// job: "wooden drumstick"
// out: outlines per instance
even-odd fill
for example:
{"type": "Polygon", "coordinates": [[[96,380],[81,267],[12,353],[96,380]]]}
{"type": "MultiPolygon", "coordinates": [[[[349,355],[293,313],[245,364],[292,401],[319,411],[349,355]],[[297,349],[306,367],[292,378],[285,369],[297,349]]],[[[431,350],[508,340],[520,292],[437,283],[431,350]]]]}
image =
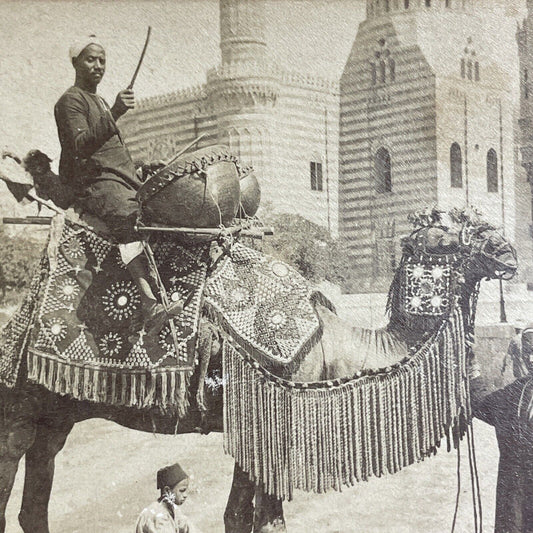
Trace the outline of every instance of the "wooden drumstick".
{"type": "Polygon", "coordinates": [[[165,161],[165,166],[167,166],[174,162],[177,159],[186,152],[194,145],[199,142],[202,138],[206,136],[206,133],[203,133],[185,147],[179,151],[179,152],[166,162],[165,161]]]}
{"type": "Polygon", "coordinates": [[[151,33],[151,26],[148,26],[148,28],[146,38],[142,52],[136,68],[130,83],[127,88],[128,89],[132,89],[139,71],[141,65],[143,61],[145,53],[147,48],[151,33]]]}

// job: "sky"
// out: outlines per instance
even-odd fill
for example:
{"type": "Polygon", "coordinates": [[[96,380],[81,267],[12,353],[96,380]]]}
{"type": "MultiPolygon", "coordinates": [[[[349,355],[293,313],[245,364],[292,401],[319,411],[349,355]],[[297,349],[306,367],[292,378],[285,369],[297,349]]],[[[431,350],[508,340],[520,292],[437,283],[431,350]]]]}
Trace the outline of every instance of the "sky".
{"type": "MultiPolygon", "coordinates": [[[[98,91],[112,104],[117,92],[128,85],[142,49],[148,25],[152,25],[152,36],[143,64],[135,85],[136,98],[142,98],[205,82],[205,72],[220,62],[218,0],[94,0],[90,1],[40,0],[0,0],[0,32],[6,44],[0,62],[0,149],[8,147],[21,154],[36,147],[58,160],[59,147],[53,114],[53,105],[74,80],[74,72],[68,57],[68,48],[77,35],[96,33],[106,45],[107,71],[98,91]]],[[[267,41],[274,58],[285,67],[334,79],[339,79],[360,23],[364,18],[365,0],[267,0],[267,41]]]]}

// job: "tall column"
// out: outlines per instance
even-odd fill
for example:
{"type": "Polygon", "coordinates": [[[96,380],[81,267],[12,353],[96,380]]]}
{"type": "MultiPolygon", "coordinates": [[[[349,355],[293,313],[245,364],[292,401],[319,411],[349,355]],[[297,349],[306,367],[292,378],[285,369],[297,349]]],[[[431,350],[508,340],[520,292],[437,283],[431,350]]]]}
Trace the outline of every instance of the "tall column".
{"type": "Polygon", "coordinates": [[[222,60],[223,64],[248,61],[255,62],[260,62],[265,58],[267,49],[265,37],[265,13],[263,0],[220,0],[220,28],[222,60]]]}

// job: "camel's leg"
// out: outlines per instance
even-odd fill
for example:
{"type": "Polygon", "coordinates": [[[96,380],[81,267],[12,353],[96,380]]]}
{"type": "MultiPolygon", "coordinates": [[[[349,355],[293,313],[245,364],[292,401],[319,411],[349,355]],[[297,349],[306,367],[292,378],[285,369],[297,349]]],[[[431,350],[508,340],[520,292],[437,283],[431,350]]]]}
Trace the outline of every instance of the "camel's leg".
{"type": "Polygon", "coordinates": [[[262,489],[258,487],[255,494],[255,512],[253,533],[286,533],[286,528],[283,514],[282,501],[276,497],[266,494],[262,489]]]}
{"type": "Polygon", "coordinates": [[[249,479],[247,474],[236,464],[235,465],[232,486],[224,515],[225,533],[252,533],[254,511],[253,500],[255,493],[255,486],[249,479]]]}
{"type": "Polygon", "coordinates": [[[30,399],[20,394],[11,394],[7,391],[3,391],[0,395],[0,533],[4,533],[6,526],[5,512],[14,481],[20,459],[33,444],[35,435],[34,416],[34,406],[30,399]]]}
{"type": "Polygon", "coordinates": [[[19,519],[19,523],[25,533],[49,533],[48,522],[48,506],[53,480],[55,464],[55,456],[64,446],[66,439],[74,424],[73,420],[63,418],[62,420],[42,420],[37,426],[35,441],[33,445],[26,454],[26,466],[23,499],[19,519]]]}

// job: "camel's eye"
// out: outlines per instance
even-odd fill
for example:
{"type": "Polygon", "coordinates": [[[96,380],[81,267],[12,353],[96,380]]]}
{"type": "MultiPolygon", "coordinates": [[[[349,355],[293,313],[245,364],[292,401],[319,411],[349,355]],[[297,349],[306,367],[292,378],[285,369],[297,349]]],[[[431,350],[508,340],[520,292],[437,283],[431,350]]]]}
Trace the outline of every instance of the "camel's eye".
{"type": "Polygon", "coordinates": [[[494,237],[490,237],[486,242],[485,248],[485,252],[488,253],[494,253],[496,250],[498,246],[498,239],[494,237]]]}

